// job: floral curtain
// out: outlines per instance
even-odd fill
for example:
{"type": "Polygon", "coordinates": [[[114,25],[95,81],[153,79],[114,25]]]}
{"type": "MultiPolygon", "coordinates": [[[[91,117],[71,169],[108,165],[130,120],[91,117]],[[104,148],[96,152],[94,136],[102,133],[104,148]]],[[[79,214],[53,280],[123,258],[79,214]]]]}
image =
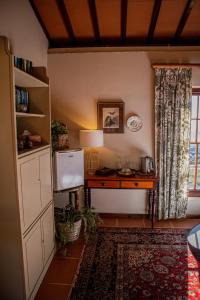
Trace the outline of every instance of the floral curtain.
{"type": "Polygon", "coordinates": [[[155,68],[155,128],[156,150],[156,171],[160,179],[158,193],[158,219],[178,218],[185,217],[188,199],[187,198],[187,189],[189,166],[189,149],[190,127],[191,102],[192,86],[191,84],[192,72],[191,68],[155,68]]]}

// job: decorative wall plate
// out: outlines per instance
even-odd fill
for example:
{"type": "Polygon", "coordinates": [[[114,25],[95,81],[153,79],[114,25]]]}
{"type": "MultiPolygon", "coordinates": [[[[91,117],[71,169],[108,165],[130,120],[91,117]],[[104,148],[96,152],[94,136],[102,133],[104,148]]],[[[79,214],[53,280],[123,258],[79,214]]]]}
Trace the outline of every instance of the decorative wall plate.
{"type": "Polygon", "coordinates": [[[137,115],[132,115],[128,117],[127,122],[127,126],[129,130],[134,132],[139,131],[142,127],[143,123],[141,118],[137,115]]]}

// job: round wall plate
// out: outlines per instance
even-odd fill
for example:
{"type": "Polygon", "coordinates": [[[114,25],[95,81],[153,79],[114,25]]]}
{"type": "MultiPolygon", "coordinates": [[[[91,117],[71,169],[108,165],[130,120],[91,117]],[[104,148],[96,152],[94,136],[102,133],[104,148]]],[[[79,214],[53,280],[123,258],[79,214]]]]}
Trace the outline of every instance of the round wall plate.
{"type": "Polygon", "coordinates": [[[142,119],[137,115],[132,115],[128,117],[127,120],[127,126],[129,130],[135,132],[141,129],[143,124],[142,119]]]}

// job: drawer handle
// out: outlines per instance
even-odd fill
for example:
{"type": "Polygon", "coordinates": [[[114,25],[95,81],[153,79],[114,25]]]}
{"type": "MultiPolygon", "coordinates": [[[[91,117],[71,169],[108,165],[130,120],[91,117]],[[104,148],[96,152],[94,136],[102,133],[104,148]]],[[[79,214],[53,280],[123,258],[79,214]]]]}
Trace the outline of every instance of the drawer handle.
{"type": "Polygon", "coordinates": [[[103,182],[101,182],[101,185],[104,186],[106,184],[103,182]]]}
{"type": "Polygon", "coordinates": [[[133,184],[136,186],[138,186],[138,183],[136,182],[133,184]]]}

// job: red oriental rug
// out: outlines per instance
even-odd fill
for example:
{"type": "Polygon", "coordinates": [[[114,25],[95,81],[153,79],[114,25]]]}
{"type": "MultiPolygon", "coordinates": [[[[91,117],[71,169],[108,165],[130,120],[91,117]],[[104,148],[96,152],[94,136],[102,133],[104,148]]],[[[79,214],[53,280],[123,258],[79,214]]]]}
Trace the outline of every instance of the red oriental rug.
{"type": "Polygon", "coordinates": [[[75,300],[81,299],[110,300],[129,300],[146,299],[173,300],[200,299],[200,266],[191,253],[187,245],[187,231],[175,229],[122,229],[102,228],[86,248],[77,280],[70,299],[75,300]]]}

